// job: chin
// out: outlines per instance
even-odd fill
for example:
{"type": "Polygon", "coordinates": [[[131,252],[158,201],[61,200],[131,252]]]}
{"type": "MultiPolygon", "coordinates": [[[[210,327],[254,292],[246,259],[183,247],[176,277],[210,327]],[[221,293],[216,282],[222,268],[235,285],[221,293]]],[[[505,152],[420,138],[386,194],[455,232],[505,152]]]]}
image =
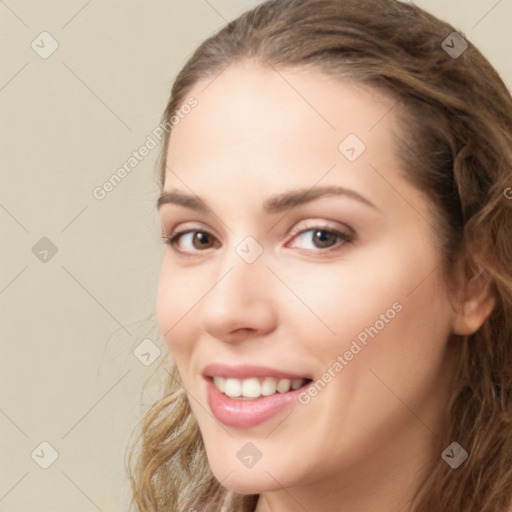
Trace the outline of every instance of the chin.
{"type": "Polygon", "coordinates": [[[266,482],[266,486],[262,483],[259,485],[253,482],[250,477],[242,478],[231,475],[231,476],[220,484],[228,490],[239,494],[246,495],[258,494],[275,490],[279,489],[280,487],[276,485],[274,487],[270,486],[268,480],[266,482]]]}
{"type": "Polygon", "coordinates": [[[291,482],[284,482],[276,475],[275,477],[272,471],[267,471],[265,467],[258,469],[256,467],[248,468],[241,467],[234,469],[228,469],[221,463],[218,471],[214,465],[211,469],[215,477],[221,484],[225,488],[236,493],[246,495],[279,490],[283,486],[287,487],[291,482]]]}

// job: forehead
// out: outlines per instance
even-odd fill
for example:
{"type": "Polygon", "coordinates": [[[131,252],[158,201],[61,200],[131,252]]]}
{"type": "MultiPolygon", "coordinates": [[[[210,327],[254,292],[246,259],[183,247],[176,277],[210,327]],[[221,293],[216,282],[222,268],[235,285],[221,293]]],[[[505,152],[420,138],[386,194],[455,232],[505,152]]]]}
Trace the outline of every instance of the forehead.
{"type": "Polygon", "coordinates": [[[197,98],[198,106],[187,119],[174,128],[173,133],[181,132],[186,125],[194,124],[194,133],[206,142],[216,137],[211,128],[236,136],[234,140],[246,139],[257,134],[260,139],[264,133],[273,133],[274,129],[280,130],[279,140],[283,142],[299,133],[322,136],[327,133],[357,132],[364,140],[385,118],[384,131],[395,123],[392,115],[388,115],[396,104],[396,100],[374,88],[351,81],[338,79],[311,68],[289,68],[279,69],[268,66],[263,67],[248,59],[231,65],[224,70],[195,84],[188,95],[197,98]],[[201,119],[197,121],[200,113],[201,119]]]}
{"type": "Polygon", "coordinates": [[[194,190],[220,193],[235,186],[243,193],[270,187],[271,183],[279,187],[291,182],[298,186],[312,186],[321,179],[323,184],[342,184],[369,187],[378,179],[374,169],[399,166],[392,141],[394,131],[399,127],[392,111],[397,101],[376,90],[347,81],[339,80],[315,70],[302,68],[280,69],[260,66],[248,60],[231,65],[221,73],[195,84],[188,96],[197,99],[197,105],[173,129],[168,148],[166,163],[175,174],[167,172],[165,189],[182,184],[176,176],[185,177],[194,190]]]}

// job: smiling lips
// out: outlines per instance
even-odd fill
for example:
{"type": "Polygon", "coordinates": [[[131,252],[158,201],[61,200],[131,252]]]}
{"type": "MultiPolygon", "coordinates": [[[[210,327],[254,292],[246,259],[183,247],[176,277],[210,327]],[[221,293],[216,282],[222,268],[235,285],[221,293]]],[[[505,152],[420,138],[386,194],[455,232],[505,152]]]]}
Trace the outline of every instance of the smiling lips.
{"type": "Polygon", "coordinates": [[[242,428],[248,428],[265,422],[290,404],[294,403],[301,389],[312,380],[307,376],[302,376],[263,367],[246,365],[233,367],[220,364],[212,364],[205,367],[202,374],[205,379],[210,409],[216,418],[225,425],[242,428]]]}
{"type": "Polygon", "coordinates": [[[290,391],[290,389],[295,390],[303,386],[308,381],[305,379],[276,379],[272,377],[267,377],[260,379],[255,377],[245,379],[227,378],[215,376],[213,379],[215,386],[228,397],[238,399],[254,399],[263,396],[269,396],[277,393],[285,393],[290,391]]]}

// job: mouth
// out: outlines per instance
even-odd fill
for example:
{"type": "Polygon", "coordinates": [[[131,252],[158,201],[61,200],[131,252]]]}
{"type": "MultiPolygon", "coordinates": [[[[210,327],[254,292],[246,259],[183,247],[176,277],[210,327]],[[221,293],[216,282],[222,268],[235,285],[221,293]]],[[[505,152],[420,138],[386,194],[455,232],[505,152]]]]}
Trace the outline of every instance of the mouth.
{"type": "Polygon", "coordinates": [[[287,378],[277,379],[273,377],[252,377],[243,379],[233,378],[227,378],[219,376],[214,376],[210,378],[217,389],[226,396],[232,399],[239,400],[256,400],[260,398],[277,394],[282,394],[301,389],[313,380],[305,378],[291,379],[287,378]]]}
{"type": "Polygon", "coordinates": [[[311,376],[249,365],[233,366],[228,366],[220,364],[207,365],[201,374],[206,382],[206,389],[208,404],[215,418],[225,425],[240,428],[250,428],[266,422],[275,416],[284,409],[297,403],[299,395],[312,383],[311,376]]]}

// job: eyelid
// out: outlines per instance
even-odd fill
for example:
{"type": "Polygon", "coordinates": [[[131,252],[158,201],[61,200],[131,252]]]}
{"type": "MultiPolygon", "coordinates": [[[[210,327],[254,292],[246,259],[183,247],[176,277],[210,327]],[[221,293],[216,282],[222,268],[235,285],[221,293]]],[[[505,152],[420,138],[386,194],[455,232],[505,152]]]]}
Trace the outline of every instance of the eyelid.
{"type": "Polygon", "coordinates": [[[213,235],[216,239],[220,238],[208,227],[202,226],[201,223],[196,222],[192,221],[187,222],[179,223],[170,229],[170,235],[165,235],[166,231],[164,227],[162,227],[162,236],[165,236],[167,238],[172,238],[177,235],[195,231],[196,232],[203,232],[213,235]]]}
{"type": "Polygon", "coordinates": [[[344,227],[342,228],[338,227],[334,225],[334,221],[327,221],[322,219],[308,218],[302,225],[300,222],[295,225],[290,232],[290,236],[296,236],[296,235],[314,228],[328,230],[338,232],[344,230],[348,231],[345,236],[355,237],[355,231],[347,225],[339,222],[337,222],[338,226],[340,224],[344,227]]]}
{"type": "MultiPolygon", "coordinates": [[[[336,235],[342,242],[338,242],[333,246],[327,248],[307,249],[296,248],[297,250],[309,253],[316,253],[320,256],[331,252],[335,252],[341,250],[341,246],[352,243],[356,237],[354,230],[346,224],[341,223],[344,227],[343,229],[329,224],[334,221],[327,221],[323,219],[315,219],[310,218],[303,222],[299,222],[293,227],[288,236],[292,239],[299,235],[316,229],[326,231],[336,235]]],[[[208,229],[204,229],[190,222],[179,224],[179,229],[173,228],[170,235],[162,235],[163,241],[173,249],[177,253],[187,257],[201,256],[201,252],[207,252],[209,248],[203,250],[191,251],[183,251],[177,248],[177,244],[181,237],[191,233],[197,232],[204,233],[214,238],[218,244],[219,238],[208,229]]],[[[289,243],[288,241],[285,246],[289,243]]]]}
{"type": "MultiPolygon", "coordinates": [[[[327,221],[320,218],[308,218],[302,225],[300,220],[290,231],[290,236],[294,236],[308,229],[317,228],[337,230],[341,229],[345,229],[350,232],[346,235],[355,236],[354,230],[349,225],[338,222],[338,224],[342,224],[345,228],[339,228],[330,224],[332,221],[327,221]]],[[[198,227],[197,223],[190,221],[178,224],[179,230],[175,227],[171,229],[171,233],[166,237],[171,238],[177,234],[182,234],[188,231],[193,231],[206,232],[214,235],[218,240],[218,238],[215,234],[211,232],[210,228],[206,228],[198,227]]]]}

